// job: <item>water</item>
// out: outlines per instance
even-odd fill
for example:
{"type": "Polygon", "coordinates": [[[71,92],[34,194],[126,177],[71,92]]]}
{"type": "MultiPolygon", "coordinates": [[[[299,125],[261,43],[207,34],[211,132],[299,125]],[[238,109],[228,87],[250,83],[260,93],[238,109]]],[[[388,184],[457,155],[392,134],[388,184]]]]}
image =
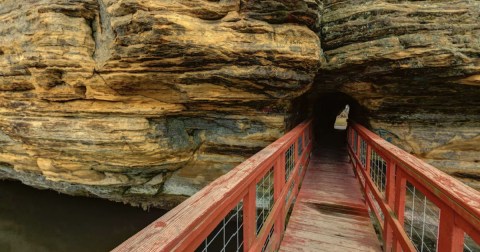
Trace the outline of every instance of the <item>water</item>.
{"type": "Polygon", "coordinates": [[[0,181],[0,252],[45,252],[108,251],[112,249],[122,242],[165,213],[163,210],[151,209],[147,212],[139,208],[130,207],[122,204],[110,202],[106,200],[82,197],[76,197],[68,196],[47,190],[39,190],[28,187],[18,182],[8,181],[0,181]]]}

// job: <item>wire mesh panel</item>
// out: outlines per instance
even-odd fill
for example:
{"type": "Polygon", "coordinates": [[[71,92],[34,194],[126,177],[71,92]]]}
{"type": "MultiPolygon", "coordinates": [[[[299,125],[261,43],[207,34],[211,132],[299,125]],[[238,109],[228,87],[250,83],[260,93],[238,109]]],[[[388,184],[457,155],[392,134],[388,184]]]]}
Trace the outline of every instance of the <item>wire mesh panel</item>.
{"type": "Polygon", "coordinates": [[[312,138],[312,132],[311,128],[305,131],[307,135],[308,142],[309,144],[312,138]]]}
{"type": "Polygon", "coordinates": [[[298,149],[298,156],[301,156],[303,152],[303,138],[304,137],[300,136],[299,135],[297,143],[298,149]]]}
{"type": "Polygon", "coordinates": [[[353,141],[352,145],[354,153],[357,154],[357,148],[358,134],[355,130],[353,133],[354,134],[353,141]]]}
{"type": "Polygon", "coordinates": [[[480,245],[475,242],[472,238],[465,233],[464,244],[464,252],[480,252],[480,245]]]}
{"type": "Polygon", "coordinates": [[[405,216],[404,227],[408,236],[412,241],[418,251],[436,251],[438,238],[438,230],[440,214],[440,210],[437,206],[427,199],[428,198],[411,184],[407,183],[405,211],[404,218],[405,216]]]}
{"type": "Polygon", "coordinates": [[[298,176],[301,181],[300,175],[301,176],[304,166],[305,165],[301,164],[299,166],[298,172],[298,176]]]}
{"type": "Polygon", "coordinates": [[[292,171],[293,171],[295,163],[294,150],[294,145],[293,143],[285,153],[285,179],[287,182],[290,177],[292,171]]]}
{"type": "Polygon", "coordinates": [[[305,140],[306,146],[309,144],[311,139],[310,132],[309,130],[306,130],[304,134],[305,136],[305,140]]]}
{"type": "Polygon", "coordinates": [[[378,213],[380,219],[378,221],[382,222],[382,224],[384,220],[384,216],[383,212],[380,207],[378,203],[375,199],[371,191],[369,191],[369,197],[371,201],[374,208],[375,208],[375,212],[378,213]]]}
{"type": "MultiPolygon", "coordinates": [[[[359,172],[357,172],[359,178],[362,185],[365,187],[365,179],[362,173],[361,172],[360,170],[359,172]]],[[[352,159],[354,167],[356,167],[356,160],[354,159],[352,159]]]]}
{"type": "Polygon", "coordinates": [[[271,230],[270,230],[266,240],[263,246],[261,251],[263,252],[267,250],[265,249],[267,249],[272,236],[274,231],[274,226],[272,226],[271,230]]]}
{"type": "Polygon", "coordinates": [[[272,167],[256,186],[256,201],[257,211],[256,220],[257,234],[259,233],[271,210],[274,204],[274,171],[272,167]]]}
{"type": "Polygon", "coordinates": [[[384,196],[386,187],[386,181],[387,165],[385,160],[378,154],[372,149],[371,151],[370,168],[370,176],[375,184],[378,190],[381,192],[382,196],[384,196]]]}
{"type": "Polygon", "coordinates": [[[360,161],[364,168],[366,168],[367,148],[367,144],[365,140],[361,138],[360,141],[360,161]]]}
{"type": "Polygon", "coordinates": [[[287,195],[285,199],[286,204],[287,203],[292,193],[295,183],[295,181],[292,181],[292,182],[287,193],[287,195]]]}
{"type": "Polygon", "coordinates": [[[243,215],[242,211],[243,207],[243,202],[240,202],[217,226],[214,230],[195,251],[200,252],[206,252],[210,251],[221,252],[234,252],[243,251],[243,215]]]}
{"type": "Polygon", "coordinates": [[[350,157],[350,159],[352,162],[353,163],[353,167],[357,167],[357,161],[354,157],[350,157]]]}

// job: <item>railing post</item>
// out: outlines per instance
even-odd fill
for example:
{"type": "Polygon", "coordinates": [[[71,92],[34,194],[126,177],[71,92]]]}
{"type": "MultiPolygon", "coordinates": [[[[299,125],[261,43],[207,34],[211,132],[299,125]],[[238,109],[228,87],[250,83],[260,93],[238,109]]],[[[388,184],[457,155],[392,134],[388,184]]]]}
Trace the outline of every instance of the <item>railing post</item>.
{"type": "Polygon", "coordinates": [[[359,134],[358,133],[357,131],[357,138],[355,143],[357,147],[356,148],[356,154],[355,152],[356,156],[360,159],[358,160],[361,160],[361,150],[360,152],[361,144],[361,138],[359,134]]]}
{"type": "Polygon", "coordinates": [[[437,249],[438,247],[438,252],[459,252],[463,251],[464,233],[462,229],[455,225],[455,214],[450,208],[446,207],[442,207],[440,213],[439,233],[438,242],[437,249]]]}
{"type": "Polygon", "coordinates": [[[298,152],[299,148],[298,143],[298,136],[294,138],[294,168],[298,162],[298,156],[299,158],[298,152]]]}
{"type": "MultiPolygon", "coordinates": [[[[396,166],[391,159],[387,160],[386,182],[385,201],[390,208],[394,210],[395,198],[395,174],[396,166]]],[[[391,224],[391,218],[393,217],[387,214],[384,219],[384,232],[383,234],[385,251],[391,251],[393,246],[392,244],[393,240],[393,230],[391,224]]]]}
{"type": "MultiPolygon", "coordinates": [[[[370,166],[371,150],[371,146],[367,144],[367,147],[365,155],[366,155],[365,162],[365,169],[367,176],[367,177],[371,177],[370,174],[370,166]]],[[[372,206],[373,205],[373,202],[370,201],[375,200],[370,198],[370,191],[371,189],[366,182],[367,180],[367,178],[363,178],[365,179],[365,196],[372,206]]],[[[362,159],[361,154],[362,151],[361,151],[360,147],[357,149],[359,154],[360,166],[363,169],[361,162],[362,159]]],[[[358,137],[359,141],[357,142],[359,142],[358,146],[359,146],[361,146],[361,142],[360,137],[358,137]]],[[[361,173],[361,171],[357,171],[360,173],[361,173]]]]}
{"type": "Polygon", "coordinates": [[[285,154],[286,153],[282,152],[276,161],[274,171],[274,199],[276,203],[280,200],[281,207],[280,208],[280,212],[277,219],[275,220],[274,229],[274,234],[276,238],[275,240],[279,242],[276,244],[275,248],[279,248],[283,234],[285,223],[285,200],[280,198],[281,193],[286,184],[285,177],[285,154]]]}
{"type": "Polygon", "coordinates": [[[243,232],[244,232],[243,236],[244,242],[244,252],[249,251],[254,242],[256,238],[256,184],[249,185],[248,191],[246,195],[243,200],[244,201],[243,212],[243,224],[244,228],[243,232]]]}
{"type": "Polygon", "coordinates": [[[370,173],[371,165],[371,147],[368,143],[367,146],[365,162],[365,169],[368,176],[369,177],[371,177],[370,173]]]}
{"type": "MultiPolygon", "coordinates": [[[[395,205],[394,210],[397,216],[399,222],[402,226],[404,223],[405,200],[406,196],[406,178],[401,169],[396,169],[395,190],[395,205]]],[[[398,241],[399,237],[398,237],[394,235],[399,235],[394,233],[393,237],[393,241],[394,251],[402,251],[400,244],[398,241]]]]}
{"type": "Polygon", "coordinates": [[[306,132],[308,131],[308,127],[305,132],[303,134],[303,149],[306,149],[308,145],[309,141],[307,138],[307,134],[306,132]]]}

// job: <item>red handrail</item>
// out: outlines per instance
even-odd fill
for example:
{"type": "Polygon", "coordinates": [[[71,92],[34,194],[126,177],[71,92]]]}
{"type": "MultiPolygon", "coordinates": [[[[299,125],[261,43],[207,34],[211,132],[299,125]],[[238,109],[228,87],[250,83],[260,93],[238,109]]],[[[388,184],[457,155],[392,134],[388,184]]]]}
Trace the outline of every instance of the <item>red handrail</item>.
{"type": "Polygon", "coordinates": [[[306,121],[226,174],[216,180],[163,216],[118,246],[112,251],[195,251],[212,232],[241,201],[243,205],[243,251],[259,251],[266,245],[268,251],[279,249],[280,242],[284,229],[286,214],[293,201],[292,195],[296,195],[308,163],[312,146],[312,121],[306,121]],[[273,166],[274,203],[260,232],[256,233],[256,210],[256,185],[269,174],[273,166]],[[286,152],[290,153],[295,162],[289,178],[285,178],[286,152]],[[271,231],[274,226],[273,233],[271,231]]]}
{"type": "Polygon", "coordinates": [[[348,132],[349,152],[355,167],[355,171],[364,190],[367,203],[379,222],[383,233],[384,247],[385,251],[416,251],[415,246],[420,246],[410,239],[404,227],[407,183],[419,191],[440,210],[437,239],[436,244],[438,251],[463,251],[465,234],[471,237],[476,243],[480,245],[480,193],[441,171],[391,144],[359,124],[350,123],[348,132]],[[381,174],[384,178],[374,178],[385,188],[379,188],[378,184],[372,179],[371,169],[375,169],[372,158],[386,162],[386,174],[381,174]],[[385,185],[380,182],[386,181],[385,185]]]}

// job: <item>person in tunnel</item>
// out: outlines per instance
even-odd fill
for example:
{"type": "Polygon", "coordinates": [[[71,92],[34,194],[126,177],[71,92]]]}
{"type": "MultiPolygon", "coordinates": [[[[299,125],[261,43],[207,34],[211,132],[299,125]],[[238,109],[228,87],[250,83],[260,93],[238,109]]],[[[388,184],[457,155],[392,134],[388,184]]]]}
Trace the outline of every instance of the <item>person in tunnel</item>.
{"type": "Polygon", "coordinates": [[[341,113],[337,115],[333,126],[335,130],[346,130],[347,126],[347,122],[349,114],[349,110],[350,108],[348,104],[345,107],[345,108],[341,113]]]}
{"type": "Polygon", "coordinates": [[[357,121],[362,121],[363,117],[359,117],[359,115],[363,115],[365,111],[363,111],[361,107],[352,97],[340,92],[336,92],[334,93],[328,93],[320,94],[317,98],[314,107],[314,125],[316,141],[317,143],[322,145],[343,146],[346,140],[346,133],[347,119],[352,118],[357,121]]]}

